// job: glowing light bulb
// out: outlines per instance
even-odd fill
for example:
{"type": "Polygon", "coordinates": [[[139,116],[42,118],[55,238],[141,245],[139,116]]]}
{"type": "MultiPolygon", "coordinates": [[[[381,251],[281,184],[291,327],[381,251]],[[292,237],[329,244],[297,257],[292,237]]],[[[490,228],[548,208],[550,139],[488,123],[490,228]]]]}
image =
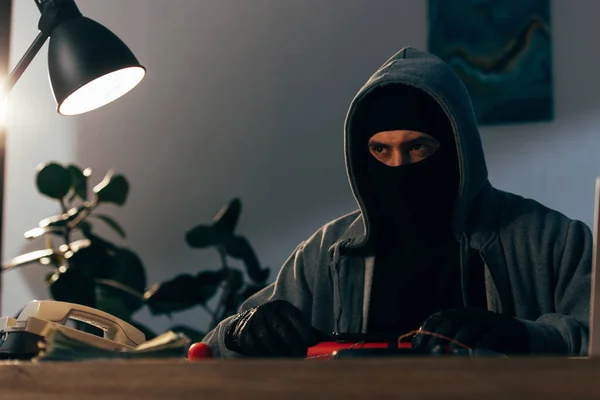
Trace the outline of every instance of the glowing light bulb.
{"type": "Polygon", "coordinates": [[[127,93],[136,86],[143,78],[145,74],[145,69],[138,67],[128,67],[102,76],[86,84],[67,97],[59,107],[59,113],[63,115],[75,115],[87,112],[103,106],[113,101],[127,93]]]}

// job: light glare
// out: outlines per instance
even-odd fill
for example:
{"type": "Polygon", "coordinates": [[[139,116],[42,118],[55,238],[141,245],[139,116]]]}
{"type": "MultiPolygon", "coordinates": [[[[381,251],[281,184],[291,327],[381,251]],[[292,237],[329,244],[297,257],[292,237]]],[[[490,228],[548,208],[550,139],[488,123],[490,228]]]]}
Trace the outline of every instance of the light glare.
{"type": "Polygon", "coordinates": [[[6,93],[4,91],[5,78],[1,79],[0,80],[0,127],[4,127],[5,125],[8,113],[8,101],[6,93]]]}
{"type": "Polygon", "coordinates": [[[6,121],[8,113],[8,103],[7,99],[3,99],[5,100],[0,100],[0,125],[1,127],[5,126],[6,121]]]}
{"type": "Polygon", "coordinates": [[[141,67],[130,67],[118,70],[102,76],[86,84],[68,96],[58,108],[58,112],[63,115],[76,115],[91,111],[101,107],[119,98],[134,88],[145,77],[145,69],[141,67]]]}

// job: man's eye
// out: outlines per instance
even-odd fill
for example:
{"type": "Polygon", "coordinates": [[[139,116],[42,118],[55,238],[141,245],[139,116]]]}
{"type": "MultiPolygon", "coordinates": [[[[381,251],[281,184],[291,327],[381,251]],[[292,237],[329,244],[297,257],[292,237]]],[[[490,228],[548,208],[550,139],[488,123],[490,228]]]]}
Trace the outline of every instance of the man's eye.
{"type": "Polygon", "coordinates": [[[427,143],[415,143],[410,146],[408,153],[408,158],[414,163],[421,161],[427,158],[433,154],[437,150],[437,146],[433,146],[427,143]]]}
{"type": "Polygon", "coordinates": [[[387,149],[383,146],[377,145],[373,145],[375,146],[371,146],[371,151],[376,154],[380,155],[386,151],[387,149]]]}
{"type": "Polygon", "coordinates": [[[435,148],[424,143],[415,143],[410,147],[409,151],[412,152],[416,152],[420,154],[427,155],[432,154],[435,150],[435,148]]]}

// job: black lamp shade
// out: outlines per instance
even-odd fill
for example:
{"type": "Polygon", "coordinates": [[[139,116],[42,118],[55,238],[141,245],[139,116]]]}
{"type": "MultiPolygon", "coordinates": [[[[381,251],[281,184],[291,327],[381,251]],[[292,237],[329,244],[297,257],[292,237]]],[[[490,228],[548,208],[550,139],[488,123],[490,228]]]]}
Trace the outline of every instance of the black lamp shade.
{"type": "Polygon", "coordinates": [[[135,56],[123,42],[109,30],[100,24],[88,18],[81,16],[66,21],[51,31],[48,53],[49,75],[51,85],[58,108],[59,113],[65,115],[74,115],[93,110],[117,99],[135,87],[145,76],[145,68],[141,66],[135,56]]]}

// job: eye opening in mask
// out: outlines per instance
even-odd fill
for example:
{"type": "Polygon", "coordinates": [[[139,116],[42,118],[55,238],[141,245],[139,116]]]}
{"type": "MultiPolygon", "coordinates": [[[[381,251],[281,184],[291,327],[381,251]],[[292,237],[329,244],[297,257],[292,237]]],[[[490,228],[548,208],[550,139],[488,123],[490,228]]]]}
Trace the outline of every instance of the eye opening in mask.
{"type": "Polygon", "coordinates": [[[441,146],[440,142],[432,136],[424,132],[405,130],[396,130],[392,131],[383,131],[376,134],[369,138],[368,147],[369,152],[375,159],[384,164],[391,167],[395,167],[415,164],[424,160],[436,152],[441,146]]]}

